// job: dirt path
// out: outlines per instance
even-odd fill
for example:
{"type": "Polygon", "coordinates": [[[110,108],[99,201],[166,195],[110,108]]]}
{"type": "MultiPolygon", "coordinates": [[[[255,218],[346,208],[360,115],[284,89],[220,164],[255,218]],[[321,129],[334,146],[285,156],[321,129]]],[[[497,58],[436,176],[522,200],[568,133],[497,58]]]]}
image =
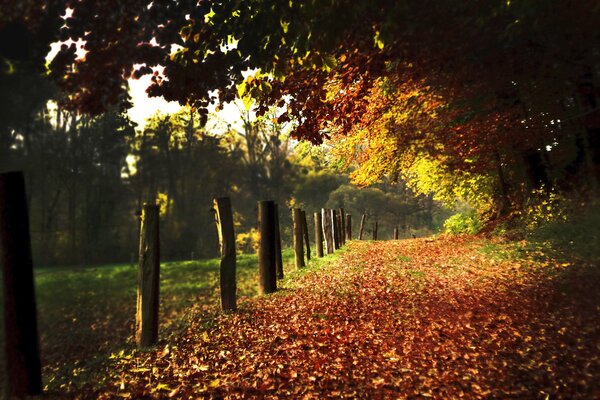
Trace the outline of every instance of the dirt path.
{"type": "Polygon", "coordinates": [[[82,394],[104,397],[143,398],[309,398],[566,399],[600,399],[600,283],[598,270],[546,261],[520,260],[506,256],[479,239],[467,238],[444,238],[431,241],[422,239],[392,242],[351,242],[338,261],[306,273],[277,294],[248,300],[237,314],[220,316],[209,322],[204,318],[188,328],[181,337],[153,352],[125,354],[115,360],[100,390],[84,388],[82,394]]]}

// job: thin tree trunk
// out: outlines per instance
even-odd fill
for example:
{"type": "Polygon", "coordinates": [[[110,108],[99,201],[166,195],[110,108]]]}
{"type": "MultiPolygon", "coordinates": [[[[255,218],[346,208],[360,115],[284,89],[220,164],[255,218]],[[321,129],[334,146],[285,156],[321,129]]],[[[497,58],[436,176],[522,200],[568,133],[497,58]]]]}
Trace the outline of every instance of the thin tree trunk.
{"type": "Polygon", "coordinates": [[[136,340],[138,347],[146,347],[154,345],[158,339],[159,291],[160,259],[159,226],[159,209],[158,205],[145,203],[143,208],[141,226],[141,235],[139,253],[138,287],[137,296],[136,331],[136,340]]]}
{"type": "Polygon", "coordinates": [[[260,201],[258,209],[259,241],[258,257],[259,277],[259,292],[261,295],[275,292],[277,290],[276,271],[276,257],[275,213],[275,205],[273,201],[260,201]]]}
{"type": "Polygon", "coordinates": [[[296,268],[300,268],[305,266],[304,256],[303,249],[303,236],[301,218],[301,210],[298,208],[294,208],[292,216],[293,222],[294,243],[295,257],[295,264],[296,268]]]}
{"type": "Polygon", "coordinates": [[[316,248],[317,257],[323,257],[323,243],[322,222],[322,218],[320,212],[314,212],[314,228],[316,248]]]}
{"type": "Polygon", "coordinates": [[[501,160],[500,154],[496,151],[494,155],[495,157],[496,166],[498,178],[498,186],[500,190],[501,198],[501,202],[498,207],[497,214],[498,217],[505,215],[508,210],[509,203],[508,192],[508,185],[507,185],[501,160]]]}
{"type": "Polygon", "coordinates": [[[361,218],[360,226],[359,230],[359,234],[358,238],[359,240],[363,240],[364,228],[367,216],[366,214],[363,214],[361,218]]]}
{"type": "Polygon", "coordinates": [[[282,251],[281,240],[280,227],[278,206],[279,205],[275,204],[275,234],[276,256],[276,269],[277,279],[284,279],[284,274],[282,258],[282,251]]]}
{"type": "Polygon", "coordinates": [[[376,222],[374,223],[373,224],[373,230],[372,234],[373,236],[373,240],[377,240],[377,235],[378,223],[376,222]]]}
{"type": "Polygon", "coordinates": [[[28,212],[23,172],[10,172],[0,174],[0,263],[3,272],[4,290],[4,314],[6,375],[5,388],[7,398],[23,398],[42,393],[41,369],[36,311],[36,306],[28,212]]]}
{"type": "Polygon", "coordinates": [[[396,227],[395,225],[393,234],[394,240],[398,240],[399,238],[399,233],[397,225],[396,227]]]}
{"type": "Polygon", "coordinates": [[[306,213],[305,211],[301,211],[301,218],[303,237],[306,248],[306,257],[307,261],[309,261],[311,257],[311,253],[309,239],[308,227],[306,213]]]}
{"type": "Polygon", "coordinates": [[[221,307],[223,311],[236,311],[236,259],[235,238],[233,216],[230,197],[214,198],[215,221],[217,228],[220,246],[220,253],[221,257],[220,264],[220,285],[221,307]]]}
{"type": "Polygon", "coordinates": [[[332,228],[331,211],[328,209],[323,208],[321,212],[322,216],[322,223],[323,233],[325,240],[326,250],[327,254],[332,254],[334,251],[334,244],[332,228]]]}

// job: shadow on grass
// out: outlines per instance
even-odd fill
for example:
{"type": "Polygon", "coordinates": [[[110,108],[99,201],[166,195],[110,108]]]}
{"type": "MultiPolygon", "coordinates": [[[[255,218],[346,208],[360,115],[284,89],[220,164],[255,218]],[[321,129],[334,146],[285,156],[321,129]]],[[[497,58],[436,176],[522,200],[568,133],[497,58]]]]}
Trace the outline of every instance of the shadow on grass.
{"type": "MultiPolygon", "coordinates": [[[[76,267],[42,268],[35,270],[36,297],[38,312],[38,328],[40,337],[44,384],[54,392],[65,386],[73,386],[90,379],[90,374],[109,359],[111,354],[133,348],[137,282],[137,266],[125,265],[107,265],[87,268],[76,267]]],[[[164,340],[184,327],[188,318],[204,318],[208,324],[220,310],[219,289],[219,259],[161,263],[160,280],[160,319],[159,336],[164,340]]],[[[238,298],[255,296],[257,292],[257,259],[255,255],[237,255],[237,272],[238,298]]],[[[291,251],[285,250],[284,261],[286,269],[290,270],[291,251]]],[[[0,318],[0,344],[3,349],[4,335],[3,318],[0,318]]],[[[0,356],[0,377],[5,371],[3,351],[0,356]]]]}

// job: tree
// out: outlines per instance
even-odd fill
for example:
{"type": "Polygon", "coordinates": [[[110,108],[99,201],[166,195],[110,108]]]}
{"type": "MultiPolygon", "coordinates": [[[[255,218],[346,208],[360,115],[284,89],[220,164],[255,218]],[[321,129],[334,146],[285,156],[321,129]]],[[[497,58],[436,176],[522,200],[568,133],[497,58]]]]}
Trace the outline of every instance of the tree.
{"type": "MultiPolygon", "coordinates": [[[[108,0],[52,1],[52,7],[37,12],[30,1],[16,11],[3,14],[4,20],[33,18],[32,28],[19,24],[29,35],[39,35],[41,26],[52,31],[49,37],[83,41],[86,55],[77,59],[76,47],[65,45],[50,67],[54,80],[69,94],[67,104],[90,113],[100,113],[113,104],[127,105],[125,78],[153,74],[148,93],[197,108],[200,122],[206,121],[210,101],[226,102],[248,95],[258,99],[258,115],[265,115],[274,105],[286,111],[276,116],[279,123],[295,121],[291,136],[317,143],[330,137],[337,141],[359,137],[380,140],[379,146],[362,154],[362,159],[382,159],[372,176],[394,175],[426,157],[457,176],[475,176],[493,180],[491,215],[502,215],[523,206],[530,191],[550,186],[569,190],[573,183],[595,189],[599,177],[600,147],[598,113],[599,38],[596,29],[600,11],[593,1],[568,2],[479,0],[471,2],[437,1],[361,1],[337,0],[294,2],[267,0],[198,2],[185,0],[134,1],[126,7],[116,7],[108,0]],[[59,16],[68,8],[62,30],[59,16]],[[364,133],[376,124],[380,130],[364,133]],[[249,77],[247,70],[259,70],[249,77]],[[52,23],[38,23],[46,18],[52,23]]],[[[40,57],[24,57],[40,73],[40,57]]]]}

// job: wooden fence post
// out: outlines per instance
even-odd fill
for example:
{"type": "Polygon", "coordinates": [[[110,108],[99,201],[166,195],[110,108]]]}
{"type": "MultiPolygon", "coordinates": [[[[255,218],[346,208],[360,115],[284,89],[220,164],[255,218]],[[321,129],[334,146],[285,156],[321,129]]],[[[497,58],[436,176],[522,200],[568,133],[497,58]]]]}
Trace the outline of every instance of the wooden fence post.
{"type": "Polygon", "coordinates": [[[300,268],[305,266],[303,247],[303,235],[301,219],[301,210],[298,208],[294,208],[292,216],[293,222],[294,243],[295,257],[295,262],[296,268],[300,268]]]}
{"type": "Polygon", "coordinates": [[[364,228],[366,220],[367,215],[365,214],[363,214],[361,218],[360,226],[359,230],[359,234],[358,238],[359,240],[363,240],[364,228]]]}
{"type": "Polygon", "coordinates": [[[223,311],[236,311],[236,259],[235,238],[233,216],[230,198],[228,197],[214,198],[215,220],[219,237],[221,258],[220,263],[220,285],[221,307],[223,311]]]}
{"type": "Polygon", "coordinates": [[[352,240],[352,225],[351,214],[346,214],[345,219],[346,219],[345,224],[345,231],[346,239],[348,240],[352,240]]]}
{"type": "Polygon", "coordinates": [[[334,250],[336,250],[340,248],[339,237],[339,233],[337,216],[337,212],[335,209],[331,209],[330,213],[331,215],[331,224],[333,240],[333,246],[334,250]]]}
{"type": "Polygon", "coordinates": [[[3,272],[4,290],[4,318],[6,374],[4,395],[8,398],[22,398],[41,394],[42,388],[41,369],[36,311],[36,306],[28,212],[23,172],[0,173],[0,263],[3,272]]]}
{"type": "Polygon", "coordinates": [[[322,218],[320,212],[314,212],[313,216],[314,220],[314,229],[316,248],[317,257],[323,257],[323,243],[322,222],[322,218]]]}
{"type": "Polygon", "coordinates": [[[339,220],[340,232],[340,243],[342,246],[345,245],[346,240],[345,235],[345,214],[344,209],[340,207],[338,213],[339,211],[339,217],[338,215],[339,220]]]}
{"type": "Polygon", "coordinates": [[[378,227],[378,223],[377,221],[373,223],[373,230],[372,234],[373,236],[373,240],[377,240],[377,233],[378,227]]]}
{"type": "Polygon", "coordinates": [[[261,295],[271,293],[277,291],[276,274],[276,256],[275,213],[275,205],[273,201],[259,201],[258,206],[259,245],[258,254],[259,282],[259,292],[261,295]]]}
{"type": "Polygon", "coordinates": [[[138,347],[146,347],[154,345],[158,339],[159,292],[160,260],[159,225],[159,205],[146,203],[143,207],[141,226],[141,233],[139,253],[138,287],[137,296],[136,329],[136,340],[138,347]]]}
{"type": "Polygon", "coordinates": [[[398,226],[395,226],[394,229],[393,234],[394,240],[398,240],[399,237],[398,226]]]}
{"type": "Polygon", "coordinates": [[[334,244],[332,228],[331,213],[329,209],[323,208],[321,212],[322,214],[322,225],[323,233],[325,240],[326,250],[327,254],[332,254],[334,251],[334,244]]]}
{"type": "Polygon", "coordinates": [[[311,252],[310,248],[309,237],[307,221],[306,213],[303,209],[301,212],[301,219],[303,235],[304,242],[306,246],[306,256],[307,262],[310,260],[311,256],[311,252]]]}
{"type": "Polygon", "coordinates": [[[275,233],[276,255],[276,269],[277,279],[283,279],[284,275],[282,257],[281,237],[280,232],[279,213],[277,204],[275,204],[275,233]]]}

